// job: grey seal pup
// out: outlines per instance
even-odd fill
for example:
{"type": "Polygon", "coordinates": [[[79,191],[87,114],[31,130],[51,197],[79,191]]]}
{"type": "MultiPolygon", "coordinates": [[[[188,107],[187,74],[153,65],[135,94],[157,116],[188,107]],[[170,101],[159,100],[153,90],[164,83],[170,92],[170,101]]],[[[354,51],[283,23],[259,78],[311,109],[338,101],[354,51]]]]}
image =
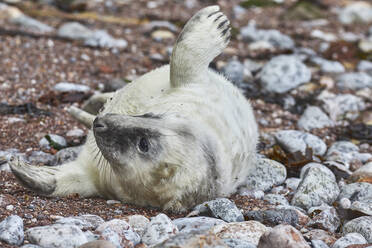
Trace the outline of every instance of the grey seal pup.
{"type": "Polygon", "coordinates": [[[98,196],[110,199],[116,199],[141,206],[151,206],[173,211],[185,211],[199,203],[218,197],[230,196],[245,180],[255,161],[258,130],[251,105],[236,87],[225,78],[208,67],[210,63],[228,44],[230,37],[230,26],[227,17],[219,11],[219,6],[210,6],[199,11],[188,21],[179,36],[173,49],[170,64],[149,72],[115,93],[106,103],[103,110],[95,119],[83,149],[76,160],[56,167],[33,166],[14,158],[10,163],[14,175],[26,187],[43,195],[50,196],[65,196],[76,192],[82,197],[98,196]]]}

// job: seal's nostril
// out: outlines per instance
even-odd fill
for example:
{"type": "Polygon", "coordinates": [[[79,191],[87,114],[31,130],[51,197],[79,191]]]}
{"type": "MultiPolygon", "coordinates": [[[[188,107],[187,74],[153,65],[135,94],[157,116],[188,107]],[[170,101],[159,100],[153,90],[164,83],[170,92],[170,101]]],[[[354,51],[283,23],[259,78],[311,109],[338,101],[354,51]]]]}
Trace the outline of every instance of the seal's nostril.
{"type": "Polygon", "coordinates": [[[96,131],[103,131],[107,129],[107,127],[105,123],[101,120],[97,118],[96,118],[93,123],[93,129],[96,131]]]}

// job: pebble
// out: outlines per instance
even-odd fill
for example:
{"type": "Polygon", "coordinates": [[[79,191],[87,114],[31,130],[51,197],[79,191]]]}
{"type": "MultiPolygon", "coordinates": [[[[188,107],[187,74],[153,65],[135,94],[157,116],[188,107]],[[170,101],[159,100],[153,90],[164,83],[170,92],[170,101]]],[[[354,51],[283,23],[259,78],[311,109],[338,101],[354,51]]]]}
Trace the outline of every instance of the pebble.
{"type": "Polygon", "coordinates": [[[23,242],[24,237],[23,224],[23,219],[16,215],[11,215],[6,218],[2,221],[0,223],[0,240],[5,242],[11,245],[15,245],[20,246],[23,242]]]}
{"type": "Polygon", "coordinates": [[[249,25],[240,29],[240,33],[242,36],[243,40],[247,41],[248,42],[257,42],[262,41],[267,42],[274,47],[280,49],[292,49],[296,46],[294,42],[290,37],[286,35],[281,33],[280,31],[271,29],[269,30],[256,29],[255,25],[251,22],[249,25]]]}
{"type": "Polygon", "coordinates": [[[336,80],[336,83],[337,87],[343,90],[349,90],[347,89],[354,90],[359,90],[365,88],[372,88],[372,76],[371,76],[364,72],[351,72],[340,75],[336,80]]]}
{"type": "Polygon", "coordinates": [[[337,36],[336,35],[332,33],[328,33],[318,29],[315,29],[311,31],[310,36],[313,38],[320,39],[327,42],[334,42],[338,40],[337,36]]]}
{"type": "Polygon", "coordinates": [[[351,94],[343,94],[335,95],[331,93],[319,94],[318,99],[323,101],[323,107],[333,121],[336,121],[344,118],[354,120],[359,116],[360,111],[365,110],[366,106],[362,98],[351,94]]]}
{"type": "Polygon", "coordinates": [[[60,26],[57,32],[58,36],[74,40],[84,40],[88,38],[92,35],[92,31],[83,25],[77,22],[69,22],[60,26]]]}
{"type": "Polygon", "coordinates": [[[327,60],[320,57],[314,57],[311,59],[311,63],[312,62],[320,67],[321,72],[326,73],[341,73],[345,72],[345,68],[344,67],[340,62],[336,61],[327,60]]]}
{"type": "Polygon", "coordinates": [[[62,149],[56,153],[55,158],[56,156],[56,162],[58,165],[73,161],[77,158],[82,149],[82,146],[78,146],[74,147],[69,147],[62,149]]]}
{"type": "Polygon", "coordinates": [[[200,247],[207,248],[228,248],[223,241],[215,235],[208,233],[193,231],[194,232],[179,233],[170,237],[161,243],[150,247],[159,248],[196,248],[200,247]]]}
{"type": "Polygon", "coordinates": [[[324,241],[315,239],[316,240],[311,240],[312,247],[315,248],[329,248],[329,247],[324,241]]]}
{"type": "Polygon", "coordinates": [[[288,188],[295,191],[298,187],[298,186],[301,181],[301,179],[299,178],[295,178],[291,177],[293,178],[287,178],[285,182],[287,188],[288,188]]]}
{"type": "Polygon", "coordinates": [[[80,229],[95,229],[105,221],[101,218],[102,217],[95,215],[87,214],[85,215],[77,216],[65,217],[57,220],[56,223],[59,224],[77,225],[80,229]]]}
{"type": "Polygon", "coordinates": [[[333,233],[337,230],[341,223],[340,219],[337,213],[335,208],[326,205],[323,205],[319,206],[310,208],[308,212],[310,216],[312,216],[311,220],[310,221],[306,226],[318,228],[329,231],[333,233]]]}
{"type": "Polygon", "coordinates": [[[11,19],[11,22],[21,26],[28,30],[35,31],[39,33],[45,34],[46,33],[50,33],[54,31],[54,28],[35,19],[23,14],[22,14],[11,19]]]}
{"type": "Polygon", "coordinates": [[[243,65],[244,63],[244,68],[254,73],[260,70],[261,68],[262,70],[263,64],[261,63],[259,63],[253,60],[249,59],[245,59],[243,65]]]}
{"type": "Polygon", "coordinates": [[[233,223],[229,223],[215,226],[211,230],[212,233],[216,234],[219,238],[224,239],[238,239],[249,242],[255,245],[257,245],[260,238],[264,233],[271,229],[256,221],[243,221],[245,222],[233,223]]]}
{"type": "Polygon", "coordinates": [[[206,202],[201,205],[203,205],[207,207],[211,212],[213,217],[221,219],[227,222],[239,222],[244,221],[244,219],[243,215],[233,202],[226,198],[217,198],[217,199],[206,202]]]}
{"type": "Polygon", "coordinates": [[[268,202],[273,205],[289,205],[289,203],[287,199],[282,195],[276,194],[266,194],[263,199],[264,200],[268,202]]]}
{"type": "Polygon", "coordinates": [[[81,248],[117,248],[114,244],[108,241],[104,240],[95,240],[86,243],[78,247],[81,248]]]}
{"type": "MultiPolygon", "coordinates": [[[[67,146],[67,142],[65,138],[59,135],[53,134],[49,134],[49,136],[52,142],[63,148],[67,146]]],[[[50,149],[50,142],[46,139],[48,138],[44,137],[39,141],[39,146],[42,148],[46,149],[50,149]]]]}
{"type": "Polygon", "coordinates": [[[52,166],[56,164],[56,158],[54,155],[40,151],[33,151],[29,157],[28,156],[28,160],[31,164],[38,165],[45,165],[52,166]]]}
{"type": "Polygon", "coordinates": [[[311,77],[311,73],[309,69],[299,59],[294,56],[285,55],[281,55],[273,58],[266,64],[264,66],[258,76],[260,80],[261,85],[265,91],[276,93],[284,93],[302,84],[310,81],[311,77]]]}
{"type": "Polygon", "coordinates": [[[152,220],[150,222],[147,226],[142,237],[142,242],[147,245],[150,246],[158,244],[162,242],[172,236],[178,233],[178,231],[177,226],[173,223],[169,217],[162,213],[150,219],[152,220]]]}
{"type": "Polygon", "coordinates": [[[342,187],[341,186],[341,191],[338,197],[338,199],[346,198],[352,201],[357,201],[366,202],[371,199],[372,199],[372,184],[365,182],[359,182],[355,183],[347,184],[342,187]]]}
{"type": "Polygon", "coordinates": [[[245,211],[244,214],[245,217],[251,220],[253,220],[270,225],[286,224],[290,224],[291,225],[296,226],[300,224],[300,218],[297,211],[293,209],[277,209],[273,210],[259,210],[245,211]]]}
{"type": "Polygon", "coordinates": [[[262,190],[254,190],[248,189],[245,187],[240,187],[238,191],[239,195],[244,196],[246,196],[250,198],[257,199],[263,199],[263,198],[265,194],[262,190]]]}
{"type": "Polygon", "coordinates": [[[339,239],[333,244],[332,248],[345,248],[349,246],[349,245],[360,244],[367,244],[367,242],[366,240],[361,234],[357,233],[349,233],[339,239]]]}
{"type": "Polygon", "coordinates": [[[66,134],[67,137],[79,138],[84,136],[85,134],[85,133],[82,129],[76,128],[75,129],[69,130],[66,134]]]}
{"type": "Polygon", "coordinates": [[[150,220],[144,216],[142,215],[133,215],[126,217],[126,220],[131,227],[132,227],[134,231],[140,235],[140,237],[142,237],[148,224],[150,223],[150,220]]]}
{"type": "Polygon", "coordinates": [[[28,240],[33,244],[38,245],[42,247],[54,248],[77,247],[89,241],[84,234],[80,229],[80,228],[74,225],[67,225],[55,224],[53,225],[42,226],[30,228],[25,232],[27,241],[28,240]]]}
{"type": "Polygon", "coordinates": [[[150,22],[144,25],[144,30],[147,32],[158,29],[167,29],[173,32],[178,32],[178,27],[172,23],[167,21],[150,21],[150,22]]]}
{"type": "Polygon", "coordinates": [[[235,85],[239,86],[243,83],[244,75],[244,69],[245,69],[242,63],[241,63],[237,60],[231,60],[223,67],[222,71],[226,78],[233,82],[235,85]]]}
{"type": "Polygon", "coordinates": [[[319,206],[324,203],[325,204],[332,204],[336,199],[340,192],[335,177],[331,171],[326,167],[317,165],[308,167],[306,171],[303,173],[302,180],[293,197],[291,204],[305,209],[308,209],[315,206],[319,206]]]}
{"type": "Polygon", "coordinates": [[[292,226],[288,225],[281,224],[281,225],[276,226],[270,231],[263,234],[259,241],[257,248],[273,248],[271,247],[280,248],[310,248],[310,247],[305,240],[299,231],[292,226]]]}
{"type": "Polygon", "coordinates": [[[103,239],[111,242],[115,245],[121,247],[119,246],[126,247],[133,247],[140,243],[141,239],[139,235],[135,232],[133,230],[129,224],[124,220],[120,219],[113,219],[111,220],[100,224],[96,230],[99,233],[103,239]]]}
{"type": "Polygon", "coordinates": [[[354,182],[361,180],[364,180],[372,182],[372,162],[369,162],[358,169],[351,174],[350,180],[352,180],[354,182]]]}
{"type": "Polygon", "coordinates": [[[322,156],[326,153],[327,147],[325,143],[318,137],[309,133],[304,132],[295,130],[283,130],[275,133],[274,136],[276,140],[281,147],[288,152],[293,153],[300,151],[304,156],[307,147],[311,148],[314,154],[322,156]]]}
{"type": "Polygon", "coordinates": [[[331,247],[332,245],[336,240],[336,238],[328,232],[324,230],[320,229],[314,229],[304,233],[303,236],[308,240],[314,240],[314,239],[323,241],[325,243],[329,246],[331,247]]]}
{"type": "Polygon", "coordinates": [[[372,216],[364,216],[351,220],[345,224],[344,224],[343,228],[343,232],[344,234],[353,233],[355,232],[360,234],[366,239],[368,243],[372,243],[372,216]]]}
{"type": "Polygon", "coordinates": [[[53,90],[60,92],[82,92],[86,93],[90,91],[91,91],[91,89],[90,87],[85,85],[72,83],[68,82],[59,82],[61,83],[57,83],[53,88],[53,90]]]}
{"type": "Polygon", "coordinates": [[[173,224],[175,224],[180,232],[191,232],[196,230],[201,231],[206,231],[217,225],[223,224],[227,223],[224,221],[219,219],[207,217],[201,216],[203,217],[198,217],[180,218],[173,220],[173,224]]]}
{"type": "Polygon", "coordinates": [[[230,248],[256,248],[256,245],[253,244],[249,242],[238,239],[223,239],[223,242],[230,248]]]}
{"type": "Polygon", "coordinates": [[[356,2],[351,2],[342,9],[340,11],[338,15],[338,18],[341,23],[346,24],[351,24],[354,22],[359,22],[368,23],[372,21],[372,5],[367,2],[361,1],[354,1],[356,2]]]}
{"type": "Polygon", "coordinates": [[[350,209],[351,210],[355,211],[362,215],[367,215],[372,216],[372,198],[368,200],[363,202],[359,201],[355,201],[351,204],[350,209]]]}
{"type": "Polygon", "coordinates": [[[359,154],[359,149],[357,146],[350,142],[346,141],[339,141],[334,143],[329,147],[329,148],[326,155],[326,159],[330,161],[336,161],[343,164],[348,169],[349,169],[351,164],[357,162],[363,162],[359,160],[360,156],[358,155],[364,155],[360,153],[359,154]]]}
{"type": "Polygon", "coordinates": [[[314,106],[308,106],[305,110],[303,114],[301,116],[297,124],[299,128],[308,131],[317,128],[331,127],[334,126],[334,122],[318,107],[314,106]]]}
{"type": "Polygon", "coordinates": [[[175,39],[175,35],[171,32],[166,30],[157,30],[151,33],[152,40],[153,38],[156,41],[160,42],[164,40],[171,39],[171,40],[175,39]]]}
{"type": "Polygon", "coordinates": [[[266,191],[270,189],[274,186],[282,184],[285,181],[287,174],[285,166],[280,163],[273,160],[268,159],[264,158],[259,158],[251,172],[248,176],[246,182],[246,188],[253,190],[259,190],[266,191]]]}
{"type": "Polygon", "coordinates": [[[361,60],[358,64],[357,66],[357,70],[363,72],[372,71],[372,62],[370,61],[365,60],[361,60]]]}

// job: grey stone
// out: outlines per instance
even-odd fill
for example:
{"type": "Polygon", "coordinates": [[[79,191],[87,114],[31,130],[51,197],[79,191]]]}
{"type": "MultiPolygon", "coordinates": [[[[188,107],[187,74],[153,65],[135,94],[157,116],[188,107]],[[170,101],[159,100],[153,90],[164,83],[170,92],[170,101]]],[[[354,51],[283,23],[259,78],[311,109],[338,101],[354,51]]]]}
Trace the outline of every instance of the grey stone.
{"type": "Polygon", "coordinates": [[[317,128],[331,127],[334,126],[334,122],[318,107],[314,106],[308,106],[300,118],[297,124],[300,129],[307,130],[311,130],[317,128]]]}
{"type": "Polygon", "coordinates": [[[22,15],[16,17],[11,19],[11,23],[12,22],[25,28],[29,30],[34,31],[41,33],[49,33],[54,31],[54,28],[35,19],[28,16],[22,14],[22,15]]]}
{"type": "Polygon", "coordinates": [[[307,225],[311,227],[319,228],[330,231],[332,233],[336,232],[341,223],[340,219],[337,213],[335,208],[325,205],[321,205],[323,206],[314,207],[310,208],[308,212],[311,217],[312,215],[312,218],[308,224],[307,225]]]}
{"type": "Polygon", "coordinates": [[[85,134],[83,130],[78,128],[74,128],[76,129],[73,129],[67,132],[66,135],[67,137],[80,138],[84,136],[85,134]]]}
{"type": "Polygon", "coordinates": [[[91,89],[90,87],[85,85],[73,83],[67,82],[59,82],[52,88],[56,91],[61,92],[85,92],[85,93],[90,91],[91,89]]]}
{"type": "Polygon", "coordinates": [[[336,240],[336,239],[333,235],[326,231],[321,229],[313,229],[309,231],[304,233],[303,236],[308,240],[314,240],[314,239],[323,241],[325,243],[329,246],[331,247],[332,245],[336,240]]]}
{"type": "Polygon", "coordinates": [[[309,133],[304,132],[295,130],[283,130],[275,133],[274,137],[280,146],[285,150],[291,153],[294,153],[298,151],[305,155],[305,152],[307,147],[311,148],[314,154],[322,156],[326,152],[327,148],[326,144],[318,137],[309,133]]]}
{"type": "Polygon", "coordinates": [[[219,219],[207,217],[202,216],[204,217],[198,217],[180,218],[173,220],[173,222],[177,227],[180,233],[181,232],[191,232],[196,230],[199,231],[206,231],[217,225],[227,223],[224,221],[219,219]]]}
{"type": "Polygon", "coordinates": [[[142,242],[149,246],[155,245],[160,243],[174,235],[178,233],[178,232],[177,226],[173,223],[169,217],[164,214],[158,214],[158,215],[152,218],[144,233],[142,238],[142,242]]]}
{"type": "Polygon", "coordinates": [[[311,73],[309,69],[299,59],[294,56],[281,55],[271,59],[267,64],[266,63],[258,76],[260,80],[261,85],[265,91],[276,93],[284,93],[290,90],[295,88],[300,85],[307,82],[311,80],[311,73]]]}
{"type": "Polygon", "coordinates": [[[346,141],[340,141],[332,144],[330,148],[328,150],[327,155],[329,155],[335,152],[344,153],[358,152],[359,150],[358,146],[350,142],[346,141]]]}
{"type": "Polygon", "coordinates": [[[55,224],[53,225],[34,227],[26,230],[26,238],[32,243],[38,245],[42,247],[54,248],[77,247],[89,241],[81,230],[77,226],[73,225],[67,225],[55,224]]]}
{"type": "Polygon", "coordinates": [[[293,227],[289,225],[285,225],[281,224],[281,225],[276,226],[269,232],[264,233],[261,237],[259,242],[257,248],[270,248],[274,247],[279,248],[311,248],[307,243],[303,237],[300,232],[293,227]]]}
{"type": "Polygon", "coordinates": [[[266,232],[271,229],[256,221],[245,221],[243,222],[229,223],[221,225],[217,225],[210,230],[210,232],[216,234],[219,238],[224,239],[237,239],[252,243],[252,244],[257,245],[262,234],[266,232]]]}
{"type": "Polygon", "coordinates": [[[324,73],[341,73],[345,72],[345,68],[344,67],[340,62],[336,61],[327,60],[320,57],[314,57],[311,59],[311,63],[312,62],[320,67],[320,70],[324,73]]]}
{"type": "Polygon", "coordinates": [[[314,38],[322,40],[328,42],[334,42],[338,40],[337,36],[335,34],[327,32],[323,32],[322,30],[317,29],[313,29],[310,34],[311,37],[314,38]]]}
{"type": "Polygon", "coordinates": [[[91,241],[84,244],[79,247],[80,248],[118,248],[113,243],[105,240],[94,240],[96,241],[91,241]]]}
{"type": "Polygon", "coordinates": [[[85,215],[77,216],[65,217],[57,220],[56,223],[59,224],[77,225],[80,229],[95,229],[105,221],[100,217],[96,215],[87,214],[85,215]]]}
{"type": "Polygon", "coordinates": [[[294,53],[301,61],[304,61],[317,55],[317,54],[313,49],[305,47],[301,47],[299,48],[295,48],[294,53]]]}
{"type": "Polygon", "coordinates": [[[249,242],[238,239],[223,239],[223,242],[230,248],[256,248],[256,245],[253,244],[249,242]]]}
{"type": "Polygon", "coordinates": [[[356,182],[358,183],[347,184],[342,187],[338,199],[346,198],[352,201],[358,201],[365,202],[371,199],[372,199],[372,184],[365,182],[356,182]]]}
{"type": "Polygon", "coordinates": [[[31,244],[27,244],[20,247],[23,248],[42,248],[42,247],[37,245],[31,244]]]}
{"type": "Polygon", "coordinates": [[[283,35],[280,31],[271,29],[269,30],[256,29],[255,25],[249,24],[249,25],[240,29],[240,33],[245,41],[250,42],[255,42],[264,41],[270,43],[273,47],[281,49],[293,49],[295,45],[294,41],[288,36],[284,34],[283,35]]]}
{"type": "Polygon", "coordinates": [[[363,60],[359,62],[357,66],[357,70],[363,72],[363,71],[365,72],[372,71],[372,63],[371,61],[363,60]]]}
{"type": "Polygon", "coordinates": [[[0,223],[0,240],[5,242],[11,245],[15,245],[20,246],[23,242],[24,237],[23,222],[22,218],[16,215],[11,215],[6,218],[2,221],[0,223]]]}
{"type": "Polygon", "coordinates": [[[267,201],[271,204],[276,205],[289,205],[289,203],[287,199],[282,195],[276,194],[266,194],[263,199],[267,201]]]}
{"type": "Polygon", "coordinates": [[[262,64],[250,59],[245,59],[244,62],[244,68],[254,73],[260,70],[263,66],[263,64],[262,64]]]}
{"type": "Polygon", "coordinates": [[[359,90],[365,88],[371,88],[372,86],[372,77],[367,74],[368,73],[362,72],[349,72],[351,73],[347,73],[340,75],[337,79],[336,84],[338,88],[342,89],[359,90]]]}
{"type": "Polygon", "coordinates": [[[360,234],[366,239],[368,243],[372,243],[372,216],[364,216],[351,220],[345,224],[344,224],[343,228],[343,232],[344,234],[351,233],[355,232],[360,234]]]}
{"type": "Polygon", "coordinates": [[[346,166],[347,169],[349,169],[351,163],[357,161],[358,161],[362,162],[358,159],[359,149],[357,146],[350,142],[346,141],[340,141],[332,144],[328,150],[326,155],[326,159],[330,161],[336,161],[341,163],[346,166]]]}
{"type": "Polygon", "coordinates": [[[178,32],[178,27],[170,22],[166,21],[150,21],[150,22],[144,25],[144,29],[147,31],[145,32],[149,32],[156,29],[167,29],[173,32],[178,32]]]}
{"type": "Polygon", "coordinates": [[[244,221],[244,219],[243,215],[233,202],[228,199],[224,198],[218,198],[214,200],[213,200],[203,203],[211,212],[214,217],[219,218],[227,222],[239,222],[244,221]]]}
{"type": "Polygon", "coordinates": [[[233,82],[235,85],[239,86],[243,83],[244,75],[244,67],[242,63],[241,63],[237,60],[231,60],[224,66],[222,70],[224,75],[226,76],[226,78],[233,82]]]}
{"type": "Polygon", "coordinates": [[[257,199],[263,199],[263,198],[265,194],[262,190],[256,190],[248,189],[245,187],[240,187],[238,191],[239,195],[244,196],[246,196],[250,198],[257,199]]]}
{"type": "Polygon", "coordinates": [[[56,153],[56,163],[58,164],[62,164],[73,161],[78,157],[78,155],[82,149],[82,146],[78,146],[74,147],[70,147],[62,149],[56,153]]]}
{"type": "Polygon", "coordinates": [[[52,166],[56,164],[56,158],[54,155],[40,151],[33,151],[29,157],[28,156],[28,161],[33,164],[38,165],[45,165],[52,166]]]}
{"type": "Polygon", "coordinates": [[[332,97],[328,97],[321,99],[323,102],[323,107],[325,111],[329,114],[331,119],[335,121],[341,119],[345,118],[353,120],[358,117],[360,111],[365,110],[366,106],[362,98],[354,95],[348,94],[342,94],[332,97]]]}
{"type": "Polygon", "coordinates": [[[273,160],[263,158],[259,158],[251,172],[247,178],[246,185],[247,189],[267,191],[274,186],[281,184],[285,181],[287,174],[285,166],[273,160]]]}
{"type": "Polygon", "coordinates": [[[86,39],[85,38],[84,44],[88,46],[106,48],[118,48],[122,49],[127,47],[128,44],[126,40],[122,39],[115,39],[104,30],[95,30],[92,35],[86,39]]]}
{"type": "Polygon", "coordinates": [[[95,234],[91,231],[87,230],[89,231],[84,231],[84,235],[85,235],[88,241],[88,242],[97,240],[101,237],[99,236],[101,235],[95,234]]]}
{"type": "Polygon", "coordinates": [[[285,182],[287,188],[292,189],[290,190],[295,190],[299,187],[298,186],[301,181],[301,179],[299,178],[287,178],[285,182]]]}
{"type": "Polygon", "coordinates": [[[103,239],[111,242],[117,246],[122,247],[133,247],[140,243],[141,239],[141,237],[135,232],[133,230],[129,224],[125,221],[120,219],[113,219],[111,220],[100,224],[96,230],[99,233],[103,239]]]}
{"type": "Polygon", "coordinates": [[[182,232],[172,236],[161,243],[150,247],[159,248],[185,248],[190,247],[190,248],[194,247],[213,248],[228,248],[228,246],[219,238],[212,234],[202,232],[194,231],[192,232],[188,232],[184,233],[182,232]]]}
{"type": "Polygon", "coordinates": [[[150,220],[144,216],[142,215],[130,215],[132,216],[128,216],[126,219],[128,223],[133,229],[136,233],[137,233],[142,237],[148,224],[150,223],[150,220]]]}
{"type": "Polygon", "coordinates": [[[342,179],[348,179],[352,173],[348,168],[349,168],[349,165],[342,162],[341,161],[340,163],[338,158],[335,159],[338,161],[327,161],[323,162],[325,166],[331,170],[334,174],[336,177],[337,181],[338,181],[342,179]]]}
{"type": "Polygon", "coordinates": [[[351,210],[356,211],[362,214],[363,215],[367,215],[372,216],[372,198],[370,199],[362,202],[360,201],[355,201],[351,204],[350,209],[351,210]]]}
{"type": "MultiPolygon", "coordinates": [[[[67,146],[67,142],[64,137],[63,137],[59,135],[53,134],[49,134],[49,136],[52,142],[58,145],[63,148],[67,146]]],[[[50,149],[50,143],[47,139],[46,136],[39,141],[39,144],[41,148],[50,149]]]]}
{"type": "Polygon", "coordinates": [[[92,35],[93,31],[92,31],[83,25],[77,22],[68,22],[70,23],[66,23],[60,26],[57,32],[58,36],[74,40],[84,40],[88,38],[92,35]]]}
{"type": "Polygon", "coordinates": [[[340,22],[344,24],[351,24],[354,22],[362,22],[367,23],[372,21],[372,6],[368,2],[356,1],[355,2],[351,2],[343,8],[340,11],[338,17],[340,22]]]}
{"type": "Polygon", "coordinates": [[[245,217],[251,220],[255,220],[261,223],[263,223],[273,226],[271,225],[285,224],[289,224],[294,226],[298,225],[300,220],[299,219],[298,213],[296,210],[290,209],[276,209],[272,210],[259,210],[245,211],[244,214],[245,217]]]}
{"type": "Polygon", "coordinates": [[[349,245],[360,244],[367,244],[367,242],[366,240],[361,234],[357,233],[349,233],[339,239],[333,244],[332,248],[345,248],[349,246],[349,245]]]}
{"type": "Polygon", "coordinates": [[[311,240],[312,247],[315,248],[329,248],[329,247],[325,242],[321,240],[318,240],[314,239],[316,240],[311,240]]]}
{"type": "Polygon", "coordinates": [[[331,205],[336,199],[340,191],[337,184],[336,179],[332,172],[327,168],[325,166],[321,167],[316,166],[312,166],[307,169],[302,176],[302,180],[296,191],[291,203],[292,205],[300,207],[306,209],[323,204],[323,203],[331,205]]]}

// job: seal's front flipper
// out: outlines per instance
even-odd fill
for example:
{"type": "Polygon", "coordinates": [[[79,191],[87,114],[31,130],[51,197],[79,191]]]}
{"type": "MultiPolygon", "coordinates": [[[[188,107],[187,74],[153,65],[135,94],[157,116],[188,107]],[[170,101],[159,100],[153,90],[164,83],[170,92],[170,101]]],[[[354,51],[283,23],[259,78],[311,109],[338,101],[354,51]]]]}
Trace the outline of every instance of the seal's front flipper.
{"type": "Polygon", "coordinates": [[[227,45],[230,39],[230,24],[228,19],[223,13],[219,11],[219,6],[211,6],[203,9],[196,13],[186,24],[178,38],[178,39],[173,49],[170,66],[170,78],[172,87],[177,87],[190,82],[198,82],[198,80],[203,81],[207,74],[208,67],[211,61],[222,52],[227,45]]]}
{"type": "Polygon", "coordinates": [[[93,183],[88,176],[74,161],[60,166],[33,166],[18,158],[12,158],[9,162],[11,170],[20,183],[27,188],[42,195],[49,196],[65,196],[71,194],[76,193],[82,196],[89,196],[98,195],[97,191],[93,183]]]}

